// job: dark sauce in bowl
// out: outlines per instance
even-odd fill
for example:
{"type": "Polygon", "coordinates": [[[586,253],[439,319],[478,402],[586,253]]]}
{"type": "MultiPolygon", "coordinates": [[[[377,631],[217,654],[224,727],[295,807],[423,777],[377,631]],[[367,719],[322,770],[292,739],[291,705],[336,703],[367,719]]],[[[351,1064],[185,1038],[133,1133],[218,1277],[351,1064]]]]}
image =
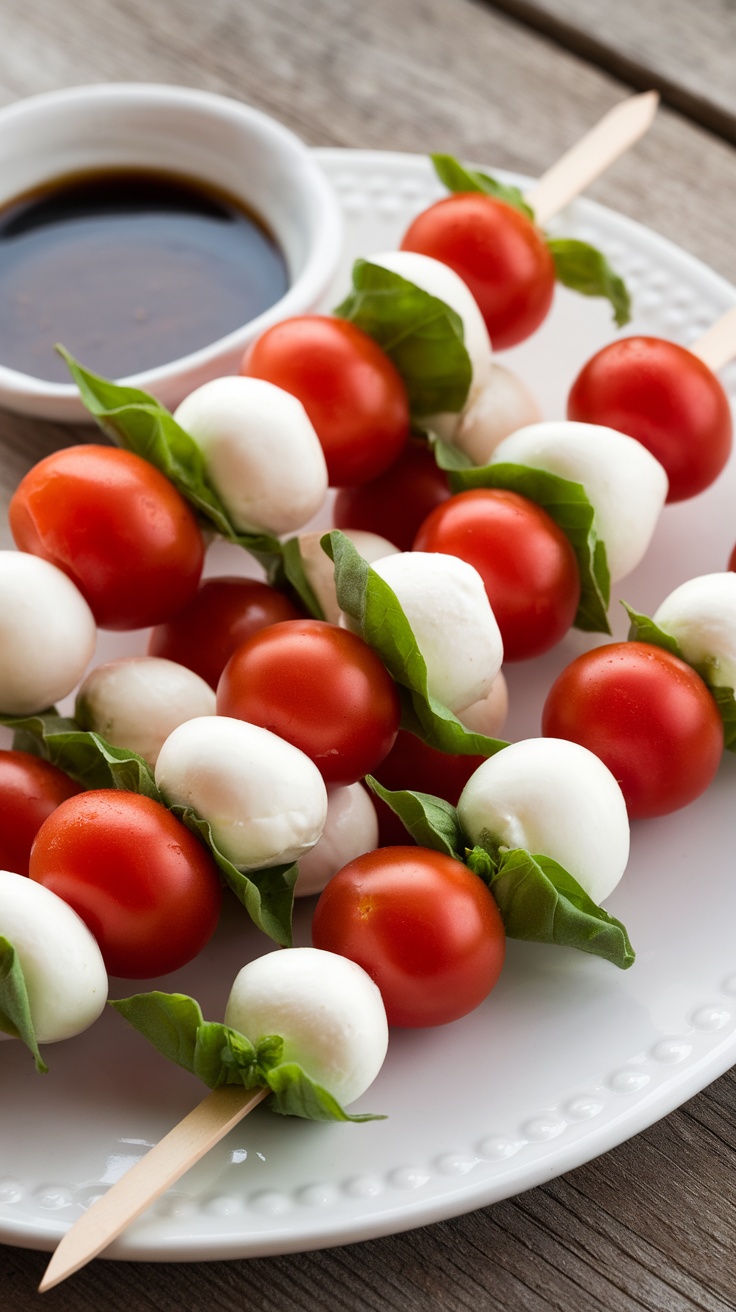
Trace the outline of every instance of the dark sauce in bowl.
{"type": "Polygon", "coordinates": [[[206,346],[237,329],[276,303],[289,287],[284,255],[260,219],[232,196],[186,178],[143,170],[119,170],[80,174],[57,180],[0,208],[0,364],[47,381],[69,382],[68,368],[52,348],[61,341],[87,368],[114,379],[161,366],[206,346]]]}

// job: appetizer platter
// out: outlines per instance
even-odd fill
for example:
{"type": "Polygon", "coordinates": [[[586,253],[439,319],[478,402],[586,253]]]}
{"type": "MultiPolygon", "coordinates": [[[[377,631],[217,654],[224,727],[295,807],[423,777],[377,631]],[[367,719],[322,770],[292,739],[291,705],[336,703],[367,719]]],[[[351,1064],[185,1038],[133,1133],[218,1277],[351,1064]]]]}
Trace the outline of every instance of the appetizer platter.
{"type": "MultiPolygon", "coordinates": [[[[448,1217],[517,1193],[602,1153],[673,1109],[736,1060],[736,962],[730,929],[736,898],[730,874],[736,761],[727,752],[711,787],[683,811],[634,823],[627,871],[605,906],[625,924],[638,953],[634,970],[616,971],[607,960],[547,944],[511,941],[501,980],[481,1005],[452,1024],[392,1031],[388,1057],[374,1082],[350,1110],[387,1116],[359,1125],[312,1123],[257,1110],[132,1225],[107,1253],[109,1257],[170,1260],[264,1255],[365,1239],[448,1217]]],[[[192,1106],[198,1090],[190,1075],[164,1062],[108,1009],[92,1029],[47,1051],[52,1074],[37,1080],[22,1045],[3,1043],[4,1092],[11,1111],[0,1131],[0,1235],[5,1242],[51,1249],[73,1221],[192,1106]]],[[[657,335],[692,347],[736,301],[736,291],[698,262],[640,226],[583,199],[549,224],[550,233],[594,243],[615,266],[633,294],[633,318],[624,332],[657,335]]],[[[736,480],[733,459],[716,483],[693,499],[665,507],[639,565],[629,558],[624,580],[614,584],[610,614],[614,638],[625,638],[629,625],[620,597],[640,616],[651,615],[687,579],[726,571],[734,542],[732,507],[736,480]]],[[[329,149],[315,153],[341,200],[346,226],[342,264],[325,308],[335,306],[348,291],[353,261],[373,251],[393,251],[414,218],[445,193],[427,158],[329,149]]],[[[501,356],[531,390],[546,421],[563,418],[569,388],[587,360],[615,336],[610,305],[557,289],[551,314],[534,335],[501,356]]],[[[166,977],[164,988],[196,996],[206,1016],[223,1016],[230,984],[245,961],[263,955],[264,941],[236,904],[226,907],[216,934],[196,959],[166,977]]],[[[508,740],[539,737],[544,698],[563,668],[601,642],[600,635],[572,630],[546,654],[504,667],[509,690],[508,740]]],[[[106,632],[99,637],[96,662],[146,651],[146,634],[106,632]]],[[[247,557],[234,546],[218,542],[207,552],[207,575],[248,573],[247,557]]],[[[294,944],[309,945],[313,901],[301,899],[294,915],[294,944]]],[[[580,809],[589,826],[599,801],[580,774],[580,809]]],[[[730,396],[736,396],[736,365],[720,375],[730,396]]],[[[309,527],[325,529],[332,523],[329,504],[309,527]]],[[[111,998],[130,992],[128,983],[112,980],[111,998]]],[[[622,552],[637,531],[622,532],[622,552]]]]}

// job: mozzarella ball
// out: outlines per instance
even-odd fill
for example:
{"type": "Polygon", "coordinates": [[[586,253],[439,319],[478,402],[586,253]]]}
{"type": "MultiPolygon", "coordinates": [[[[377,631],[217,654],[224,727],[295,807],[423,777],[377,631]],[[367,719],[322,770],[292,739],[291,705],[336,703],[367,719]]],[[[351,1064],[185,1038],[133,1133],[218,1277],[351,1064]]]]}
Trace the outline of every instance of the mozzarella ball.
{"type": "Polygon", "coordinates": [[[502,639],[482,581],[474,567],[456,557],[441,553],[408,552],[382,558],[372,567],[394,592],[407,618],[427,667],[428,689],[431,695],[454,712],[487,696],[500,669],[503,657],[502,639]]]}
{"type": "Polygon", "coordinates": [[[660,606],[653,617],[655,623],[678,641],[685,660],[697,667],[706,666],[709,680],[715,685],[736,688],[736,573],[729,571],[694,578],[681,585],[670,594],[660,606]]]}
{"type": "Polygon", "coordinates": [[[321,444],[300,400],[265,380],[236,376],[212,380],[192,392],[178,407],[173,418],[190,434],[202,450],[210,480],[239,532],[260,531],[278,535],[298,530],[319,510],[327,493],[327,470],[321,444]]]}
{"type": "Polygon", "coordinates": [[[320,893],[331,878],[350,861],[378,847],[379,838],[378,820],[373,802],[361,783],[330,789],[328,796],[327,817],[322,835],[318,842],[299,862],[299,874],[295,888],[295,897],[306,896],[320,893]]]}
{"type": "Polygon", "coordinates": [[[0,551],[0,713],[20,716],[34,713],[47,708],[70,693],[82,676],[95,648],[96,628],[91,609],[75,585],[60,569],[37,556],[15,551],[0,551]]]}
{"type": "MultiPolygon", "coordinates": [[[[324,530],[299,535],[299,547],[305,574],[322,608],[326,621],[339,625],[342,612],[337,602],[334,579],[334,564],[320,545],[324,534],[324,530]]],[[[385,556],[398,553],[399,549],[382,536],[363,530],[348,529],[343,531],[364,559],[370,563],[385,556]]]]}
{"type": "Polygon", "coordinates": [[[577,422],[553,421],[528,426],[505,438],[493,452],[490,463],[512,462],[543,470],[582,485],[594,510],[596,532],[605,545],[611,581],[615,582],[631,572],[640,562],[648,548],[667,495],[668,481],[663,467],[648,450],[633,438],[605,426],[577,422]]]}
{"type": "Polygon", "coordinates": [[[236,976],[225,1013],[225,1024],[245,1035],[254,1044],[268,1035],[280,1035],[284,1040],[283,1061],[298,1063],[312,1080],[326,1089],[344,1106],[358,1098],[371,1084],[381,1069],[389,1043],[385,1009],[378,987],[362,968],[343,956],[309,947],[274,951],[247,964],[236,976]]]}
{"type": "Polygon", "coordinates": [[[482,465],[487,464],[494,450],[503,439],[520,428],[542,421],[541,412],[535,399],[518,376],[503,366],[493,363],[487,380],[469,405],[465,406],[453,438],[454,444],[465,453],[473,464],[482,465]]]}
{"type": "Polygon", "coordinates": [[[508,849],[525,848],[533,854],[550,856],[579,882],[595,903],[600,903],[613,891],[624,873],[629,856],[630,831],[626,807],[620,787],[607,767],[590,750],[567,740],[542,738],[517,741],[484,762],[469,780],[459,800],[458,809],[461,826],[470,844],[479,844],[488,839],[508,849]]]}
{"type": "MultiPolygon", "coordinates": [[[[370,256],[367,262],[386,268],[445,303],[458,314],[463,324],[464,342],[472,366],[472,376],[465,408],[470,404],[486,383],[491,365],[491,343],[483,316],[466,283],[448,266],[433,258],[419,253],[399,250],[370,256]]],[[[435,415],[426,418],[427,426],[448,440],[452,439],[460,420],[460,412],[435,415]]]]}
{"type": "Polygon", "coordinates": [[[467,729],[490,737],[497,737],[503,728],[508,714],[508,687],[503,673],[499,672],[494,680],[490,690],[486,697],[475,702],[458,713],[458,717],[467,729]]]}
{"type": "Polygon", "coordinates": [[[215,715],[216,695],[207,683],[190,669],[163,658],[144,656],[133,656],[112,661],[95,668],[84,679],[76,699],[75,717],[83,729],[96,732],[110,744],[136,753],[154,767],[164,741],[180,724],[199,716],[215,715]]]}
{"type": "Polygon", "coordinates": [[[320,771],[304,753],[266,729],[224,716],[208,716],[190,720],[173,731],[160,750],[155,772],[156,782],[168,804],[190,807],[199,818],[210,823],[214,844],[234,865],[244,871],[294,862],[317,843],[323,830],[327,812],[327,793],[320,771]]]}
{"type": "Polygon", "coordinates": [[[100,950],[95,939],[77,913],[55,893],[27,877],[0,870],[0,935],[8,939],[15,949],[24,974],[33,1026],[39,1043],[48,1043],[72,1037],[90,1026],[102,1013],[107,999],[108,981],[100,950]]]}

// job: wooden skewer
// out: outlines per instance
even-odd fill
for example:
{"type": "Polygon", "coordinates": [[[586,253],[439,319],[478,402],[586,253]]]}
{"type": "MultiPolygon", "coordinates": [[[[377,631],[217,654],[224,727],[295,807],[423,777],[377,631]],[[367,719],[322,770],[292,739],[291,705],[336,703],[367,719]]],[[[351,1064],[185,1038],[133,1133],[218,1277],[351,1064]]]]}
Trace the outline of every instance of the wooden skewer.
{"type": "Polygon", "coordinates": [[[700,358],[715,373],[736,357],[736,305],[728,311],[690,348],[691,352],[700,358]]]}
{"type": "Polygon", "coordinates": [[[52,1257],[39,1287],[39,1292],[45,1292],[77,1271],[105,1249],[125,1228],[199,1160],[270,1092],[268,1088],[245,1090],[242,1086],[228,1085],[212,1091],[158,1143],[154,1146],[75,1222],[61,1240],[52,1257]]]}
{"type": "Polygon", "coordinates": [[[545,173],[526,195],[525,199],[535,211],[535,221],[542,227],[578,195],[647,132],[653,121],[659,102],[658,92],[651,91],[627,98],[610,111],[545,173]]]}

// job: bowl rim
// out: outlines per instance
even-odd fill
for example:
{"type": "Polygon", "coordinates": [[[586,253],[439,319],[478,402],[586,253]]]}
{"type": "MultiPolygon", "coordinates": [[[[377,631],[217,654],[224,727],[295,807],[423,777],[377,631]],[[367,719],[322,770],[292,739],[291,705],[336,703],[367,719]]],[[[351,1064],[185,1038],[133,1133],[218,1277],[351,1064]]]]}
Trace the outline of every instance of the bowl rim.
{"type": "MultiPolygon", "coordinates": [[[[23,97],[0,108],[0,133],[12,128],[14,120],[37,114],[40,120],[61,105],[90,102],[148,103],[152,107],[170,108],[178,103],[254,127],[270,138],[274,146],[301,163],[296,178],[311,206],[314,236],[302,271],[279,300],[259,315],[219,339],[177,359],[117,380],[120,385],[156,393],[157,389],[169,387],[189,375],[201,375],[220,358],[243,349],[272,324],[299,313],[316,304],[326,290],[336,270],[342,244],[342,219],[339,201],[314,153],[298,135],[267,113],[233,97],[201,89],[172,84],[141,82],[88,83],[23,97]]],[[[75,383],[54,383],[0,364],[0,404],[16,410],[21,402],[62,403],[66,409],[79,396],[75,383]]],[[[34,412],[22,404],[22,409],[29,414],[34,412]]],[[[54,178],[53,170],[49,170],[49,182],[54,178]]],[[[43,414],[54,417],[47,408],[43,414]]]]}

